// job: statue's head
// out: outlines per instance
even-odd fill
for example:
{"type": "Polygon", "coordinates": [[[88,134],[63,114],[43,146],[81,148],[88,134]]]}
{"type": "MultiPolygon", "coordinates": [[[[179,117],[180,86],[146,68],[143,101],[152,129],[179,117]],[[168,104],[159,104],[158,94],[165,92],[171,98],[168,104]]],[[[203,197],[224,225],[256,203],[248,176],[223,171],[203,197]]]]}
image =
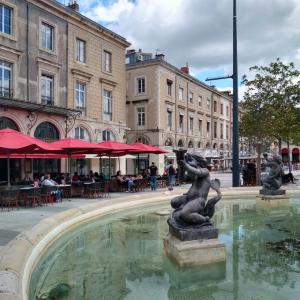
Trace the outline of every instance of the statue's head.
{"type": "Polygon", "coordinates": [[[207,160],[203,157],[197,153],[193,152],[189,152],[191,153],[186,153],[184,157],[186,162],[191,166],[196,168],[200,167],[203,168],[207,168],[207,160]]]}
{"type": "Polygon", "coordinates": [[[281,164],[282,163],[282,159],[280,155],[274,155],[273,157],[273,161],[277,163],[277,164],[281,164]]]}

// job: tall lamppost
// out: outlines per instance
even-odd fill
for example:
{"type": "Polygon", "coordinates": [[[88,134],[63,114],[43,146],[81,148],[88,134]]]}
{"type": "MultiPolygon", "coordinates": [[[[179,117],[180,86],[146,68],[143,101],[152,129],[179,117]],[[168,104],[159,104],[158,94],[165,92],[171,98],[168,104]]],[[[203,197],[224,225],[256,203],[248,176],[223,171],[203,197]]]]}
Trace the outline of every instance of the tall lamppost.
{"type": "Polygon", "coordinates": [[[232,142],[232,186],[237,188],[240,184],[240,176],[239,153],[239,126],[238,122],[239,120],[238,97],[238,73],[237,50],[237,21],[236,4],[236,0],[233,0],[233,73],[231,76],[227,76],[211,78],[207,78],[206,81],[225,79],[232,78],[233,80],[233,107],[232,111],[233,115],[233,121],[232,142]]]}

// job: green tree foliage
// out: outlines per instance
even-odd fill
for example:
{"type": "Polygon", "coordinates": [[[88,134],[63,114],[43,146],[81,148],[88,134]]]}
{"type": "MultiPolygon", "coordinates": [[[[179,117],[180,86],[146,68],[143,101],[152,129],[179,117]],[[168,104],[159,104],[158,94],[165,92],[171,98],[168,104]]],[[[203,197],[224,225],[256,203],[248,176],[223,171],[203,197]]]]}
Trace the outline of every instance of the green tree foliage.
{"type": "MultiPolygon", "coordinates": [[[[267,66],[254,66],[250,68],[250,72],[255,72],[254,79],[249,79],[244,75],[243,82],[247,89],[244,95],[244,100],[241,104],[242,115],[240,121],[240,130],[241,136],[248,138],[256,145],[258,155],[260,155],[262,146],[268,144],[276,139],[288,142],[296,142],[300,141],[300,135],[296,128],[300,126],[299,119],[299,111],[296,106],[300,104],[300,73],[295,67],[293,63],[284,64],[279,58],[267,66]]],[[[260,173],[260,164],[258,163],[257,178],[259,181],[260,173]]]]}

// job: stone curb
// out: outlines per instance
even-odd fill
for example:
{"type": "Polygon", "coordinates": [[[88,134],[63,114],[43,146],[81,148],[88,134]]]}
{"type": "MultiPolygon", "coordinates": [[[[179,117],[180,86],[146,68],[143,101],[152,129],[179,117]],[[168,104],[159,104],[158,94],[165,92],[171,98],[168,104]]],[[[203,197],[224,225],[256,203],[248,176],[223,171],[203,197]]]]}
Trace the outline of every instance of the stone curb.
{"type": "MultiPolygon", "coordinates": [[[[0,250],[0,300],[28,300],[27,295],[31,274],[35,266],[48,247],[56,240],[68,231],[81,224],[99,217],[112,214],[129,209],[145,207],[162,203],[169,200],[175,196],[180,195],[186,191],[183,189],[176,189],[171,192],[167,191],[159,193],[133,194],[131,197],[100,200],[99,202],[81,206],[77,208],[73,208],[52,216],[41,221],[32,228],[19,234],[15,239],[10,242],[0,250]]],[[[253,187],[247,188],[227,188],[222,190],[223,200],[236,200],[243,196],[257,196],[260,187],[253,187]]],[[[292,189],[288,189],[288,195],[300,195],[300,190],[292,189]]]]}

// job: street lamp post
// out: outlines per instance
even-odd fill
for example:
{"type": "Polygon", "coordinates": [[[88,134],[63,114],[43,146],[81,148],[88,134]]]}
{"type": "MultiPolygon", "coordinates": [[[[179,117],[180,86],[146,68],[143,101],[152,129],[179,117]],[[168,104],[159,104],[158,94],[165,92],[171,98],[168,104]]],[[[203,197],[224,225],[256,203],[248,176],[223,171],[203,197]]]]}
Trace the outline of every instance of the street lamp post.
{"type": "Polygon", "coordinates": [[[232,78],[233,80],[233,110],[232,108],[233,116],[233,122],[232,143],[232,186],[237,188],[240,184],[240,176],[239,153],[239,126],[238,121],[239,117],[238,102],[238,74],[237,51],[237,21],[236,4],[236,0],[233,0],[233,74],[230,76],[226,76],[211,78],[207,78],[206,81],[225,79],[232,78]]]}

